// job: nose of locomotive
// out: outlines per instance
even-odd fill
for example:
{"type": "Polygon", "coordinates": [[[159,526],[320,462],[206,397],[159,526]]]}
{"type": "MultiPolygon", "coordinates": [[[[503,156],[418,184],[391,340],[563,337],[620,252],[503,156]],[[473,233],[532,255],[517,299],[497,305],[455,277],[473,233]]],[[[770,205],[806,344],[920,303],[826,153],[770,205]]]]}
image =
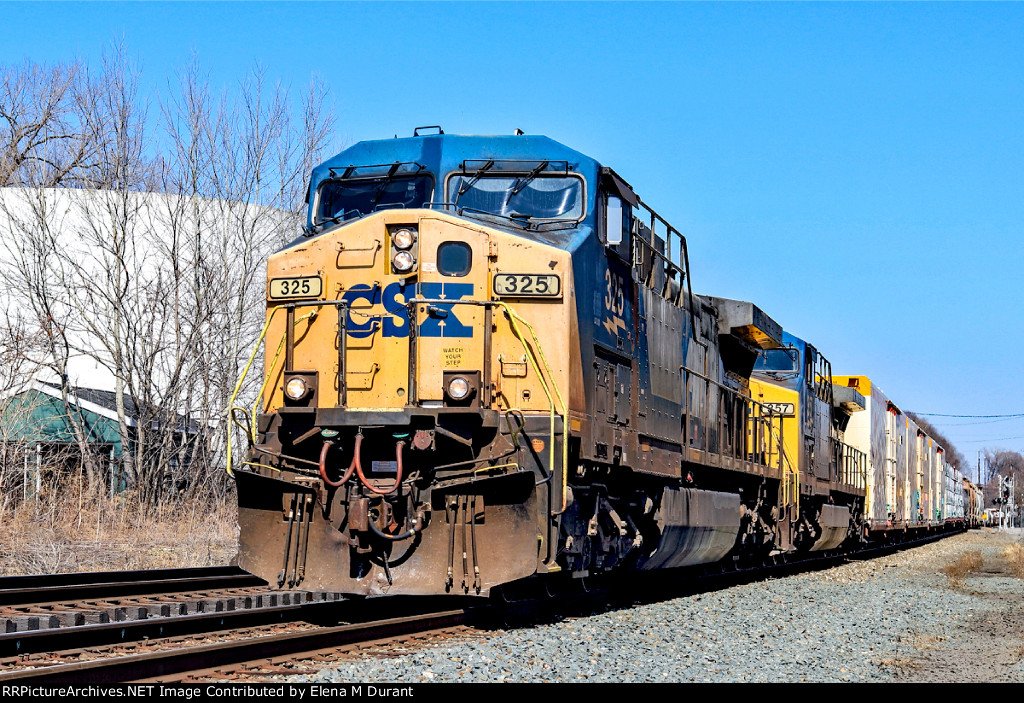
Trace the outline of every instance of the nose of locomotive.
{"type": "Polygon", "coordinates": [[[485,594],[490,585],[528,576],[536,571],[545,523],[536,485],[545,475],[554,486],[543,495],[553,504],[562,501],[561,482],[550,479],[567,445],[563,394],[571,329],[566,298],[568,253],[447,214],[428,210],[381,211],[302,242],[274,256],[268,264],[268,321],[264,388],[256,439],[244,472],[238,473],[239,517],[242,528],[241,566],[279,584],[363,593],[438,593],[456,589],[485,594]],[[448,549],[454,533],[466,533],[467,545],[490,545],[473,556],[460,583],[448,549]]]}

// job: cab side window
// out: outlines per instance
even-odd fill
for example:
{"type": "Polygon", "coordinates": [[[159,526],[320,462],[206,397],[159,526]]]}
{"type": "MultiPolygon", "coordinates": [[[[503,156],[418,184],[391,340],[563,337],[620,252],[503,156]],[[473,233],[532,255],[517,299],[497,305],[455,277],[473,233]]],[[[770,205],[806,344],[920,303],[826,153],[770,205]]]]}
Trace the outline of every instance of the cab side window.
{"type": "Polygon", "coordinates": [[[456,277],[462,277],[468,275],[472,268],[472,249],[468,243],[456,241],[446,241],[439,246],[437,252],[437,264],[438,272],[445,276],[456,277]]]}

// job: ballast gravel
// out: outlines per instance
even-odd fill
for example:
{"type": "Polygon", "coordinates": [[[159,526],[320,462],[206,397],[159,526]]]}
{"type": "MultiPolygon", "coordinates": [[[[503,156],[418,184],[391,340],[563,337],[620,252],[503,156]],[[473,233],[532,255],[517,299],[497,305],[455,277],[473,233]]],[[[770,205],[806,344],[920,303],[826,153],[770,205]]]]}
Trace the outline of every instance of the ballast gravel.
{"type": "Polygon", "coordinates": [[[849,563],[826,570],[746,584],[652,604],[636,605],[530,627],[485,633],[482,637],[357,656],[322,670],[318,675],[292,678],[297,681],[380,683],[384,682],[762,682],[923,680],[936,681],[1024,681],[1024,630],[1016,623],[1001,629],[1004,618],[1024,611],[1024,579],[1013,577],[999,555],[1015,538],[990,530],[970,532],[882,558],[849,563]],[[963,586],[951,583],[941,570],[968,551],[981,551],[986,563],[980,572],[969,574],[963,586]],[[992,647],[1007,651],[1003,662],[993,663],[992,647]],[[969,672],[961,664],[973,657],[979,665],[969,672]]]}

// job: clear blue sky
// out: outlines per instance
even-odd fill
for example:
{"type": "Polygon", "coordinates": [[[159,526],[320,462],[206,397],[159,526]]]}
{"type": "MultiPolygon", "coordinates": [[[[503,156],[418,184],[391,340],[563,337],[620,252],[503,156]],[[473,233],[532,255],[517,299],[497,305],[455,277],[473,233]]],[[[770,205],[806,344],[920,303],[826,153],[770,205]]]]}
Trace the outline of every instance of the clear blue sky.
{"type": "MultiPolygon", "coordinates": [[[[516,128],[548,135],[613,167],[688,237],[695,291],[754,301],[787,329],[813,342],[831,359],[835,373],[868,373],[903,408],[934,413],[992,414],[1024,412],[1024,373],[1018,359],[1024,340],[1019,289],[1024,217],[1024,4],[459,4],[168,4],[42,4],[2,4],[0,62],[97,57],[108,43],[121,37],[142,65],[147,89],[160,91],[194,52],[215,83],[232,84],[260,61],[270,77],[299,88],[317,72],[332,88],[343,142],[408,134],[418,125],[441,124],[450,133],[510,133],[516,128]]],[[[933,420],[969,456],[984,446],[1024,448],[1024,421],[933,420]]]]}

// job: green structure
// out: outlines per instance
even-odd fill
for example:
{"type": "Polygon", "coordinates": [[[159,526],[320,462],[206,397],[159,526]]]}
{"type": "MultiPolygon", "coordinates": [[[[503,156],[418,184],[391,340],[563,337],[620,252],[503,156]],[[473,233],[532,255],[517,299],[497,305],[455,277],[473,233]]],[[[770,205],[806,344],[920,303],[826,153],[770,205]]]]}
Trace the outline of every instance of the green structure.
{"type": "MultiPolygon", "coordinates": [[[[25,389],[0,400],[0,437],[7,465],[11,467],[19,458],[24,474],[24,497],[38,491],[44,475],[75,471],[81,466],[83,457],[76,429],[81,433],[91,458],[107,475],[111,492],[124,490],[124,477],[119,475],[118,468],[123,449],[112,392],[80,388],[70,389],[66,405],[59,387],[45,383],[34,382],[25,389]]],[[[129,402],[126,408],[126,419],[129,427],[135,426],[134,407],[129,402]]]]}

